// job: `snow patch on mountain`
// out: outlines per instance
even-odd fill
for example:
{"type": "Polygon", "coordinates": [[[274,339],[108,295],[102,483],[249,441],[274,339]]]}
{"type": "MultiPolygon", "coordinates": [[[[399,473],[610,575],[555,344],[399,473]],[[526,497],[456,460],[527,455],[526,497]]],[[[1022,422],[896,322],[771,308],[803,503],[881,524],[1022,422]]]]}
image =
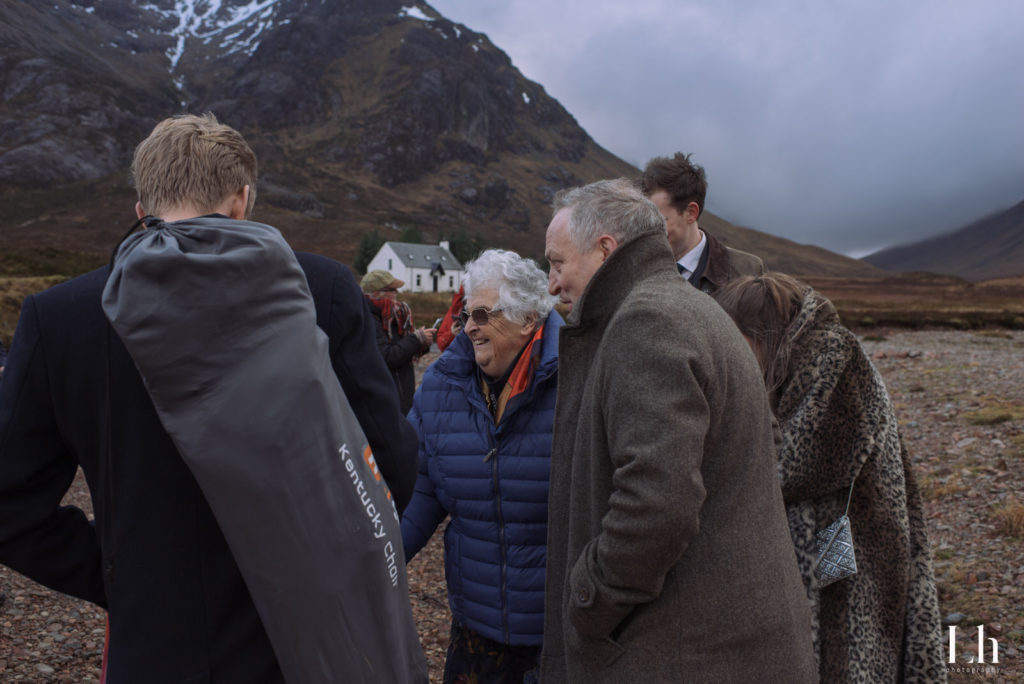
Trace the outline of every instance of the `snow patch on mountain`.
{"type": "Polygon", "coordinates": [[[176,26],[168,32],[176,40],[167,53],[172,72],[176,69],[189,39],[198,39],[207,44],[215,39],[226,48],[228,54],[243,52],[250,55],[258,48],[261,34],[273,25],[277,0],[175,0],[171,9],[163,9],[153,4],[141,4],[140,8],[176,22],[176,26]]]}
{"type": "Polygon", "coordinates": [[[399,16],[407,16],[428,22],[433,21],[433,18],[425,14],[420,8],[413,6],[409,6],[407,7],[402,7],[399,12],[399,16]]]}
{"type": "MultiPolygon", "coordinates": [[[[237,54],[253,55],[259,47],[262,36],[275,25],[283,25],[291,22],[291,18],[284,16],[278,17],[278,0],[136,0],[138,9],[156,15],[159,24],[173,26],[165,33],[173,39],[172,45],[166,52],[172,75],[176,73],[180,62],[189,44],[195,41],[208,45],[212,44],[220,46],[226,55],[237,54]]],[[[411,5],[400,8],[399,15],[431,23],[435,20],[418,7],[411,5]]],[[[175,82],[181,90],[183,86],[181,75],[177,74],[175,82]]],[[[456,29],[456,38],[461,33],[456,29]]]]}

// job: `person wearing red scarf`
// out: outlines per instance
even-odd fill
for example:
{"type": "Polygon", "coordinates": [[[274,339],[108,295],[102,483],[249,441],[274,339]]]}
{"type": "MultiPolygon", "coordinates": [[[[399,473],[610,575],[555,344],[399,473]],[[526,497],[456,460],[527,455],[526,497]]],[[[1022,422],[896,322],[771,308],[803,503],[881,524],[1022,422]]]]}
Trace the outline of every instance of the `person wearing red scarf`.
{"type": "Polygon", "coordinates": [[[451,343],[462,329],[462,322],[460,318],[460,314],[464,307],[464,287],[460,286],[459,290],[453,295],[452,301],[449,309],[438,328],[435,342],[442,353],[451,343]]]}
{"type": "Polygon", "coordinates": [[[371,312],[378,323],[377,338],[378,347],[389,369],[392,373],[398,393],[401,412],[406,415],[411,407],[415,388],[415,375],[414,362],[432,346],[436,329],[420,327],[414,330],[411,310],[407,304],[397,299],[397,291],[405,284],[386,270],[376,270],[368,273],[361,279],[361,286],[368,300],[371,312]]]}

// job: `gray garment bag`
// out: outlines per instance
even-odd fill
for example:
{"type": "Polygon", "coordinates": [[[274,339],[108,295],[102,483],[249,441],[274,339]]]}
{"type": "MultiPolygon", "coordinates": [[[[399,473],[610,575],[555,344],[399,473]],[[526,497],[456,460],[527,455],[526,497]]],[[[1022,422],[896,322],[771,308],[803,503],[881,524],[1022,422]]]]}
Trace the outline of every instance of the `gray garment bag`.
{"type": "Polygon", "coordinates": [[[164,426],[207,498],[243,575],[287,681],[291,683],[356,682],[427,682],[427,669],[411,613],[398,514],[374,462],[365,437],[332,368],[327,337],[316,325],[316,313],[304,274],[293,253],[276,228],[211,216],[169,223],[150,218],[148,230],[131,235],[119,247],[102,297],[103,310],[134,360],[164,426]]]}

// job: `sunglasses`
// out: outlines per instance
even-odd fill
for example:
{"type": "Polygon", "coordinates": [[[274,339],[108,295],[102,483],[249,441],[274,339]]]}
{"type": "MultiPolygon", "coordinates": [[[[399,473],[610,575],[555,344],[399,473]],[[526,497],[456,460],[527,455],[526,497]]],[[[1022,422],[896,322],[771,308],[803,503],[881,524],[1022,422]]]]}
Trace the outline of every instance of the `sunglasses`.
{"type": "Polygon", "coordinates": [[[488,324],[491,317],[501,312],[500,308],[489,310],[483,307],[478,307],[468,312],[464,309],[458,316],[464,327],[470,318],[477,326],[483,326],[488,324]]]}

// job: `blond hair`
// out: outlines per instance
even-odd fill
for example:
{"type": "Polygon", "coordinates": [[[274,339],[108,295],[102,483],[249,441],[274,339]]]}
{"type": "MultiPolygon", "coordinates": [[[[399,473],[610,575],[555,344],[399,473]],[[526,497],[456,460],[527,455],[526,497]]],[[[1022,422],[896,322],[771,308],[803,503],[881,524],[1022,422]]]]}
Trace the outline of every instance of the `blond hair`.
{"type": "Polygon", "coordinates": [[[212,213],[230,196],[248,185],[249,193],[246,216],[250,215],[255,201],[257,170],[256,156],[240,134],[234,129],[217,121],[212,113],[200,115],[180,115],[166,119],[157,124],[149,136],[136,147],[131,169],[139,201],[145,213],[157,216],[181,207],[192,207],[203,213],[212,213]]]}

